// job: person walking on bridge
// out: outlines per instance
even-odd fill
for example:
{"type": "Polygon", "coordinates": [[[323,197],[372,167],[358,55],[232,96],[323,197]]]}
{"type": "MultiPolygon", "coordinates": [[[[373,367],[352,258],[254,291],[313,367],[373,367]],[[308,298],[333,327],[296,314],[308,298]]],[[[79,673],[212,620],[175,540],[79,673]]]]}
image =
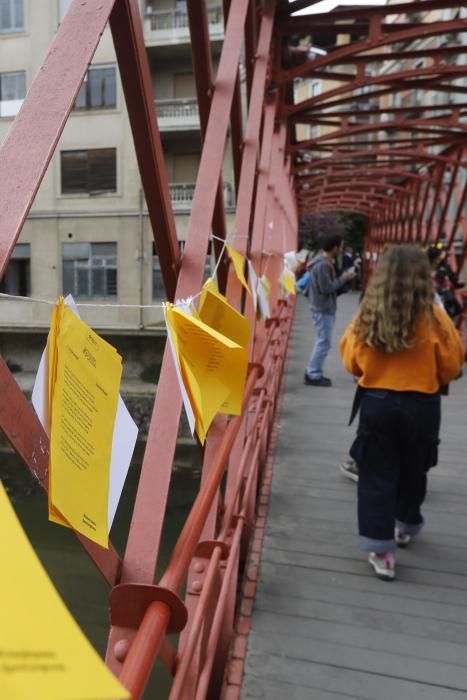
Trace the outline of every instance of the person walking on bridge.
{"type": "Polygon", "coordinates": [[[342,237],[336,233],[323,239],[322,244],[323,254],[316,256],[309,267],[310,278],[307,296],[309,297],[315,331],[315,342],[304,377],[304,383],[313,386],[328,387],[332,385],[331,380],[323,375],[324,363],[331,347],[332,333],[335,322],[337,305],[336,300],[338,291],[342,289],[346,283],[356,276],[355,270],[351,268],[339,276],[336,276],[335,267],[336,260],[342,248],[342,237]]]}
{"type": "Polygon", "coordinates": [[[389,580],[395,577],[395,551],[397,546],[407,546],[424,524],[421,508],[426,493],[427,471],[436,462],[440,417],[440,388],[459,376],[463,363],[464,352],[460,338],[450,319],[434,301],[434,293],[429,263],[426,255],[419,247],[408,245],[395,245],[384,253],[372,277],[356,317],[349,325],[340,342],[340,351],[345,368],[358,379],[361,395],[359,426],[350,453],[358,468],[358,518],[360,547],[369,553],[369,562],[378,577],[389,580]]]}

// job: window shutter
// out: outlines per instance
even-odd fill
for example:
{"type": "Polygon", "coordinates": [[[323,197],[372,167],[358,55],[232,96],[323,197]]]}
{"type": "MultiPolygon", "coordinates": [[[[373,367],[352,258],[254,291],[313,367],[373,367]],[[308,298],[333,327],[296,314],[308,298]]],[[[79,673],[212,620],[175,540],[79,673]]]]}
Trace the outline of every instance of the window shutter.
{"type": "Polygon", "coordinates": [[[89,152],[89,192],[116,192],[116,149],[111,149],[95,149],[89,152]]]}
{"type": "Polygon", "coordinates": [[[63,194],[84,193],[88,191],[88,151],[83,150],[81,151],[61,151],[61,173],[62,185],[61,190],[63,194]]]}

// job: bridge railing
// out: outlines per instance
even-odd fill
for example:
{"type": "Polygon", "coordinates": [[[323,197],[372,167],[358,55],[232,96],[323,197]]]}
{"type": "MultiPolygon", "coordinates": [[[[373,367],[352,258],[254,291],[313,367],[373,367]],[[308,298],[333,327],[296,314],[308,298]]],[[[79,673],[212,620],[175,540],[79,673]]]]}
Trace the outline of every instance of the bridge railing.
{"type": "MultiPolygon", "coordinates": [[[[242,536],[247,526],[251,526],[250,502],[256,500],[256,489],[265,455],[265,446],[274,416],[274,408],[280,386],[293,306],[285,301],[279,306],[277,317],[271,320],[263,353],[258,362],[251,365],[246,385],[242,415],[231,420],[225,430],[209,470],[180,535],[167,568],[160,581],[160,595],[148,606],[122,667],[120,678],[137,698],[142,692],[155,656],[159,653],[167,630],[184,624],[183,603],[177,598],[194,557],[198,564],[195,568],[196,578],[190,582],[199,599],[182,652],[176,656],[174,651],[169,658],[176,663],[173,686],[170,695],[171,700],[182,697],[191,663],[201,641],[202,645],[199,674],[207,688],[226,610],[230,588],[237,583],[239,560],[242,554],[242,536]],[[234,478],[229,498],[224,501],[215,539],[203,540],[201,536],[219,491],[233,445],[242,427],[245,431],[245,439],[238,470],[234,478]]],[[[114,588],[111,597],[111,609],[120,603],[119,599],[125,588],[125,584],[114,588]]]]}

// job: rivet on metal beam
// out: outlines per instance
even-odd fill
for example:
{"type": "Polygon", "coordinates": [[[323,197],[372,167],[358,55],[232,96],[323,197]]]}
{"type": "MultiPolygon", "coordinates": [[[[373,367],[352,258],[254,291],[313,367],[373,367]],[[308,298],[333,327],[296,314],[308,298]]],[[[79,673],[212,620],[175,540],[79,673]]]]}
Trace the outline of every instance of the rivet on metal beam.
{"type": "Polygon", "coordinates": [[[193,592],[196,593],[200,593],[202,589],[202,582],[198,580],[194,580],[191,586],[193,592]]]}
{"type": "Polygon", "coordinates": [[[114,646],[114,655],[117,660],[122,664],[125,659],[127,655],[130,646],[130,642],[126,639],[118,640],[114,646]]]}

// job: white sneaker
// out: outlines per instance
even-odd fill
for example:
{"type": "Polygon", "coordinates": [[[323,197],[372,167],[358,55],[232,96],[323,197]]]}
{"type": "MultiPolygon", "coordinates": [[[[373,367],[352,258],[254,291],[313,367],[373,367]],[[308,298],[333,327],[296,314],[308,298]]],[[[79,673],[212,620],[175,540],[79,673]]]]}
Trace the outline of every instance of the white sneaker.
{"type": "Polygon", "coordinates": [[[357,483],[359,476],[358,468],[354,460],[348,460],[343,462],[338,466],[342,474],[347,478],[357,483]]]}
{"type": "Polygon", "coordinates": [[[412,538],[410,534],[405,533],[396,528],[395,531],[395,539],[398,546],[398,547],[403,548],[407,547],[410,543],[412,538]]]}
{"type": "Polygon", "coordinates": [[[377,554],[373,552],[369,554],[368,561],[373,568],[376,576],[381,579],[386,580],[393,580],[395,577],[395,558],[392,552],[381,554],[377,554]]]}

